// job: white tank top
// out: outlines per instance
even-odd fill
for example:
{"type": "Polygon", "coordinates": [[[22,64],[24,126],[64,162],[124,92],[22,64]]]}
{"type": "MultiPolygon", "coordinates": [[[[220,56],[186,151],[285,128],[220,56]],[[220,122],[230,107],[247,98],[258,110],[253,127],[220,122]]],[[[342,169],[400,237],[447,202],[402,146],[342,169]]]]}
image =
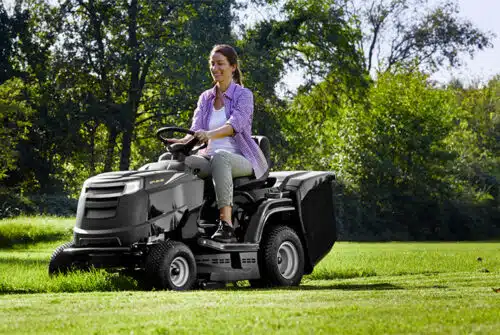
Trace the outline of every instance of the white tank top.
{"type": "MultiPolygon", "coordinates": [[[[207,150],[209,156],[213,156],[217,151],[222,150],[237,154],[242,154],[237,145],[233,137],[229,136],[227,137],[221,138],[213,140],[209,140],[207,150]]],[[[227,121],[224,105],[221,109],[216,109],[212,105],[212,112],[210,117],[209,126],[209,130],[216,129],[224,125],[227,121]]]]}

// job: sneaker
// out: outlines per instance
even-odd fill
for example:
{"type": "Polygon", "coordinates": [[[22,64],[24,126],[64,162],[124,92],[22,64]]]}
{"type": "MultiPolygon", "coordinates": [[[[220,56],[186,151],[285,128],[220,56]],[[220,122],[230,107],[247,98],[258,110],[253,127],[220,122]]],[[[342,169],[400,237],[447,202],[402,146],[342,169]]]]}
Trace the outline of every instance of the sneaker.
{"type": "Polygon", "coordinates": [[[234,232],[234,228],[226,222],[222,220],[219,221],[219,222],[217,231],[210,238],[218,242],[229,243],[233,242],[231,243],[237,242],[237,240],[234,232]]]}

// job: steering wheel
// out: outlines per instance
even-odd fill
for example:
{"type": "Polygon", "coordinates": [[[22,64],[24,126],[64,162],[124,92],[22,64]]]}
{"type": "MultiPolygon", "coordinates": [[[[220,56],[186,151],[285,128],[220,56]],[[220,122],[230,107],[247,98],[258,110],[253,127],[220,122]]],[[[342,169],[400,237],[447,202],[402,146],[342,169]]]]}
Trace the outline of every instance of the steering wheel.
{"type": "Polygon", "coordinates": [[[207,143],[199,144],[199,140],[194,137],[185,143],[170,143],[167,139],[174,137],[173,134],[178,133],[193,135],[196,133],[188,129],[177,127],[162,127],[156,131],[156,135],[159,140],[166,146],[167,150],[173,153],[181,152],[186,156],[194,154],[200,150],[207,147],[207,143]]]}

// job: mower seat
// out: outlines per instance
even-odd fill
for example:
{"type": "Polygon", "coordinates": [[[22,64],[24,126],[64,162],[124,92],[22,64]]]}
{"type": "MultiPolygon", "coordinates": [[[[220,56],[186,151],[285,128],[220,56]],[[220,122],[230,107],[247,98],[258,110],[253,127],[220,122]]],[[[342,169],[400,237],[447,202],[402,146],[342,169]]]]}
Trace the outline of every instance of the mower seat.
{"type": "Polygon", "coordinates": [[[268,164],[268,168],[264,175],[257,179],[254,175],[246,177],[238,177],[233,180],[233,186],[234,190],[246,190],[256,188],[264,185],[268,177],[271,167],[271,159],[270,142],[268,138],[264,136],[252,136],[252,137],[258,145],[265,157],[268,164]]]}

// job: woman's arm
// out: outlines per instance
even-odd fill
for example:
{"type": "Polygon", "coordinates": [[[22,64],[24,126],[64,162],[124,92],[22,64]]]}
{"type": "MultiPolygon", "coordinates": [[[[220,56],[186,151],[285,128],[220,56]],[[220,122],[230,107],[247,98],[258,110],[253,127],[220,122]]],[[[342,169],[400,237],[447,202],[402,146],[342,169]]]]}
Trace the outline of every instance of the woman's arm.
{"type": "Polygon", "coordinates": [[[233,127],[229,124],[224,124],[224,125],[216,129],[207,132],[207,136],[211,139],[217,139],[229,136],[233,136],[234,135],[234,131],[233,127]]]}
{"type": "Polygon", "coordinates": [[[239,133],[245,131],[251,133],[252,121],[253,117],[254,105],[253,96],[252,92],[248,89],[244,88],[240,95],[237,97],[235,99],[231,115],[226,123],[227,124],[232,126],[234,133],[239,133]]]}
{"type": "Polygon", "coordinates": [[[216,139],[223,138],[229,136],[233,136],[234,134],[234,130],[231,124],[225,124],[224,125],[216,129],[209,131],[200,131],[196,132],[194,136],[202,143],[206,142],[211,139],[216,139]]]}
{"type": "Polygon", "coordinates": [[[206,103],[206,99],[204,98],[204,94],[201,94],[198,100],[196,109],[195,109],[192,121],[192,126],[191,124],[190,130],[194,131],[194,132],[198,131],[202,129],[202,122],[204,106],[206,103]]]}

